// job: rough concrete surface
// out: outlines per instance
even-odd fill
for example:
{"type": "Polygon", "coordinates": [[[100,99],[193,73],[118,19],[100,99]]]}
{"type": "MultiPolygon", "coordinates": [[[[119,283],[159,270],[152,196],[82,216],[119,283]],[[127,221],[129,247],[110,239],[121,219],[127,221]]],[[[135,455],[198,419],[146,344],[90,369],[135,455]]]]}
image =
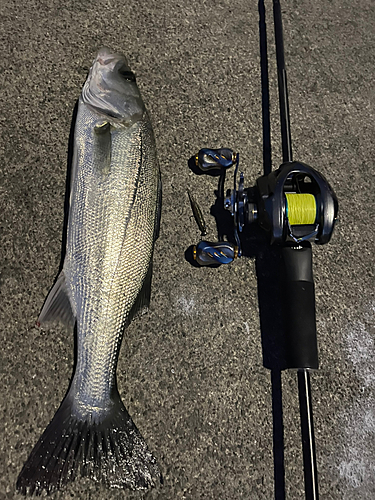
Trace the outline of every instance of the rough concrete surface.
{"type": "MultiPolygon", "coordinates": [[[[152,304],[147,314],[135,320],[126,331],[118,367],[118,382],[123,401],[158,460],[164,477],[164,485],[147,492],[113,491],[81,478],[52,497],[58,499],[96,499],[225,500],[274,498],[273,425],[270,371],[263,366],[255,257],[246,257],[216,269],[196,269],[185,258],[185,250],[200,239],[185,189],[193,191],[209,226],[208,240],[217,238],[215,221],[210,213],[218,178],[194,175],[186,162],[202,147],[230,147],[240,152],[247,185],[252,185],[262,172],[262,132],[258,2],[219,0],[196,1],[116,0],[37,0],[1,2],[1,65],[0,255],[1,407],[0,499],[21,499],[15,491],[15,480],[31,449],[54,414],[68,386],[73,366],[73,334],[57,324],[40,331],[33,325],[58,270],[61,246],[69,132],[74,105],[96,50],[103,45],[125,53],[134,72],[152,119],[163,179],[163,208],[160,237],[155,250],[152,304]]],[[[375,5],[373,0],[282,1],[294,157],[322,171],[334,188],[340,202],[340,218],[331,244],[313,250],[320,360],[320,370],[312,375],[313,400],[320,493],[321,499],[375,499],[375,418],[374,175],[374,147],[375,5]]],[[[304,499],[304,490],[296,374],[283,372],[285,490],[287,499],[304,499]]],[[[267,13],[273,156],[274,167],[281,162],[276,70],[271,1],[266,0],[267,13]]]]}

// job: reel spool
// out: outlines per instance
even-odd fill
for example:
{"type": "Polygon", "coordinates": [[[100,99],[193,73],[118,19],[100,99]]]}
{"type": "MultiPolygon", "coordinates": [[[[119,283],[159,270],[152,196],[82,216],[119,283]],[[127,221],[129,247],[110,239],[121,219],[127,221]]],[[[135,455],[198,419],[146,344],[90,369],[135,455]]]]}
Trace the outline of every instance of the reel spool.
{"type": "Polygon", "coordinates": [[[316,200],[312,194],[285,193],[286,201],[286,216],[291,226],[296,225],[308,225],[315,224],[316,220],[317,213],[316,200]]]}
{"type": "Polygon", "coordinates": [[[225,200],[224,207],[231,212],[233,217],[236,245],[226,241],[213,243],[201,241],[195,248],[194,258],[200,266],[227,264],[242,255],[241,246],[239,235],[245,226],[256,221],[270,236],[270,243],[284,244],[290,242],[299,244],[305,241],[313,241],[318,244],[328,243],[332,235],[338,211],[338,204],[336,196],[324,176],[308,165],[298,162],[287,162],[271,173],[258,179],[254,188],[244,188],[244,174],[240,172],[240,178],[237,187],[237,176],[239,165],[239,154],[227,148],[219,149],[205,149],[200,150],[196,156],[196,166],[203,172],[208,172],[212,170],[222,170],[223,176],[228,168],[235,166],[234,175],[234,186],[225,200]]]}
{"type": "MultiPolygon", "coordinates": [[[[338,205],[336,196],[324,176],[311,167],[300,162],[288,162],[283,164],[276,170],[265,176],[260,177],[257,181],[256,186],[257,219],[260,226],[270,234],[271,243],[277,243],[281,244],[290,241],[297,243],[305,241],[313,241],[318,244],[324,244],[330,241],[337,217],[338,205]]],[[[247,220],[251,222],[255,219],[250,215],[247,220]]]]}

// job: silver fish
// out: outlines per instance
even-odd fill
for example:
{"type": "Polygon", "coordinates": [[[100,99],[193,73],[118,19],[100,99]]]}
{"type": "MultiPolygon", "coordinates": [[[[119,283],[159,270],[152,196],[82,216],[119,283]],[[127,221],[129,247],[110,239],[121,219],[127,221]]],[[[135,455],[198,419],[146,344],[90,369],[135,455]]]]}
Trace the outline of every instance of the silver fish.
{"type": "Polygon", "coordinates": [[[161,199],[161,186],[152,128],[132,72],[123,56],[103,47],[94,61],[80,96],[75,126],[66,250],[62,271],[47,298],[39,316],[39,323],[57,319],[76,326],[77,357],[74,374],[68,391],[55,416],[32,451],[18,478],[17,487],[23,494],[51,493],[81,474],[112,487],[142,489],[154,484],[160,474],[154,458],[121,401],[116,382],[116,366],[124,329],[138,310],[149,303],[154,242],[158,235],[161,199]]]}

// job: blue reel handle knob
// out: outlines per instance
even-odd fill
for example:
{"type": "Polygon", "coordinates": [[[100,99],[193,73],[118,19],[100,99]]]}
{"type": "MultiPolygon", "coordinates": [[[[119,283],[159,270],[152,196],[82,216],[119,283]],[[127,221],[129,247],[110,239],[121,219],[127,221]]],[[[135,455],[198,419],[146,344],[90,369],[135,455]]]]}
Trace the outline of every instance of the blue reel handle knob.
{"type": "Polygon", "coordinates": [[[202,241],[193,248],[193,256],[195,261],[201,266],[217,265],[224,264],[228,264],[232,262],[238,255],[238,247],[228,242],[223,241],[221,242],[212,242],[202,241]]]}
{"type": "Polygon", "coordinates": [[[236,153],[227,148],[215,149],[202,148],[198,153],[195,158],[196,165],[201,171],[206,172],[212,170],[217,170],[229,168],[236,162],[236,153]]]}

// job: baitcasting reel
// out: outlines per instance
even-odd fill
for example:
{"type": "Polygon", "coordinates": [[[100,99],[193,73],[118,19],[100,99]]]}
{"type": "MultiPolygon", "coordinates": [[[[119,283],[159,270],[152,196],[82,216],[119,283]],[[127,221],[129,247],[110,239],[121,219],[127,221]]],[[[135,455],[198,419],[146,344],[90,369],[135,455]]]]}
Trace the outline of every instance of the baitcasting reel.
{"type": "MultiPolygon", "coordinates": [[[[195,260],[200,266],[217,265],[231,262],[242,255],[240,235],[246,226],[256,221],[269,236],[270,242],[279,246],[279,271],[280,285],[279,292],[282,296],[284,325],[280,333],[283,355],[275,354],[277,361],[271,369],[275,378],[279,370],[297,369],[305,486],[305,496],[307,500],[319,500],[310,379],[310,371],[319,367],[311,241],[321,245],[330,241],[338,214],[338,201],[332,189],[324,177],[314,169],[305,164],[293,161],[286,74],[280,0],[273,0],[276,56],[278,78],[281,139],[283,162],[277,170],[271,171],[271,141],[269,107],[267,39],[264,1],[259,0],[260,26],[262,98],[264,175],[259,178],[254,187],[244,188],[244,175],[240,172],[238,183],[239,156],[228,149],[201,149],[196,156],[196,168],[204,172],[216,171],[220,173],[219,199],[224,199],[224,185],[226,170],[234,165],[234,178],[233,187],[224,200],[224,207],[230,211],[233,217],[234,235],[235,244],[227,241],[211,242],[201,241],[194,249],[195,260]]],[[[285,497],[284,470],[280,455],[275,456],[275,490],[285,497]]],[[[203,216],[194,200],[189,195],[195,217],[201,229],[201,237],[206,234],[203,216]]],[[[276,424],[274,411],[274,428],[282,427],[282,420],[276,424]]],[[[278,381],[281,388],[281,372],[278,381]]],[[[273,384],[273,390],[279,386],[273,384]]]]}
{"type": "Polygon", "coordinates": [[[194,249],[194,258],[199,265],[204,266],[215,264],[227,264],[242,255],[239,235],[245,226],[256,221],[269,234],[271,243],[300,245],[304,240],[320,244],[329,243],[337,217],[338,203],[336,196],[324,176],[308,165],[298,162],[285,162],[276,170],[259,178],[253,188],[244,188],[244,176],[241,171],[237,186],[237,177],[239,165],[239,154],[226,149],[201,149],[195,158],[196,166],[203,172],[221,170],[224,174],[227,169],[234,166],[234,186],[225,199],[224,206],[233,216],[236,245],[226,241],[212,242],[201,241],[194,249]]]}

